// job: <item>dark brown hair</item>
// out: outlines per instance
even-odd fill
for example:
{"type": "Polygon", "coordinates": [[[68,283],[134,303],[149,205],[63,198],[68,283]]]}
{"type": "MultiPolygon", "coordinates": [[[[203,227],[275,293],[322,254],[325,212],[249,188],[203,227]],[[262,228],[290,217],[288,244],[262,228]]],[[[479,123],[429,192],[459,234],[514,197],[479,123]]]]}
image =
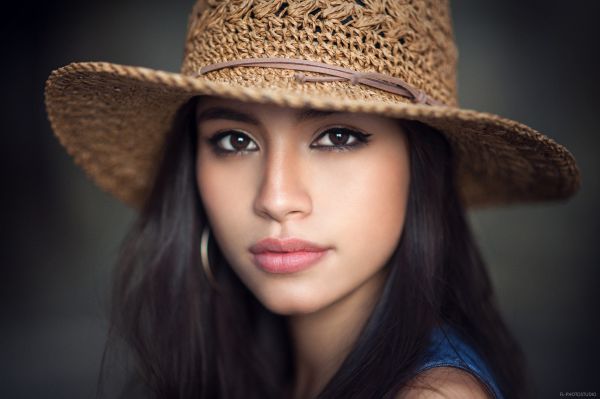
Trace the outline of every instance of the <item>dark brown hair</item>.
{"type": "MultiPolygon", "coordinates": [[[[200,233],[207,221],[195,184],[196,133],[193,116],[196,102],[196,98],[181,108],[169,136],[152,191],[122,247],[114,281],[109,349],[123,341],[133,354],[137,384],[146,388],[145,395],[158,398],[283,398],[294,374],[290,342],[284,318],[269,311],[250,292],[231,269],[214,240],[209,241],[209,255],[222,291],[214,292],[202,271],[199,253],[200,233]]],[[[410,142],[411,183],[403,236],[388,263],[389,274],[380,298],[352,350],[318,398],[392,398],[411,377],[427,346],[427,338],[434,327],[444,324],[452,327],[480,353],[490,366],[505,397],[517,398],[526,397],[521,351],[501,318],[485,266],[470,231],[455,183],[451,146],[441,133],[420,122],[401,120],[410,142]]],[[[109,362],[105,358],[101,386],[107,374],[109,362]]]]}

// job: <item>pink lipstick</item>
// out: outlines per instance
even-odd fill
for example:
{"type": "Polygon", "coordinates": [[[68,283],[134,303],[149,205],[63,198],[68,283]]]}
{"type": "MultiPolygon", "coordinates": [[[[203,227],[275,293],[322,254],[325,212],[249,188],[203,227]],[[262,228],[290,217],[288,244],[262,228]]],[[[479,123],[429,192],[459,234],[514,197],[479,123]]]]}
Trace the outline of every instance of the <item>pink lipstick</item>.
{"type": "Polygon", "coordinates": [[[306,269],[314,264],[327,254],[329,248],[321,246],[311,242],[295,238],[280,239],[272,238],[265,238],[250,247],[250,252],[254,254],[253,259],[254,264],[265,271],[272,273],[291,273],[300,271],[306,269]]]}

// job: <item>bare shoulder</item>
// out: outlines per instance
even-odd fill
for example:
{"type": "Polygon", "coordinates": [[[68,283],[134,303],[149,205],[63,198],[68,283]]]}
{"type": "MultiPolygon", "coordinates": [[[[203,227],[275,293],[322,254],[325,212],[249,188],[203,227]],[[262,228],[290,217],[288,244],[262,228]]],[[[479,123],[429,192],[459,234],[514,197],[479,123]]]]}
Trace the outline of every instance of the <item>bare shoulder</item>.
{"type": "Polygon", "coordinates": [[[488,399],[492,399],[492,397],[482,383],[473,375],[463,370],[453,367],[436,367],[418,374],[409,384],[396,395],[395,399],[488,399]]]}

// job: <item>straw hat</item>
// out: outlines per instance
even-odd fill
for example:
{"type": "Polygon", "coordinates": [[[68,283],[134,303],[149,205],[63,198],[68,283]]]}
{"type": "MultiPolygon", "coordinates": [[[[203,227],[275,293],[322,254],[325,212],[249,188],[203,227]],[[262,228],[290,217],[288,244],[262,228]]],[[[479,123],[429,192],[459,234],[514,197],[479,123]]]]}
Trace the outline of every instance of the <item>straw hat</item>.
{"type": "Polygon", "coordinates": [[[194,96],[208,95],[287,106],[365,112],[421,121],[439,130],[450,140],[457,157],[456,171],[461,194],[467,206],[480,206],[567,198],[577,191],[580,183],[579,172],[573,157],[564,147],[524,124],[491,114],[458,107],[456,88],[457,51],[454,40],[448,1],[440,0],[287,0],[199,0],[190,15],[183,63],[180,74],[101,62],[73,63],[52,72],[46,84],[45,97],[48,115],[54,132],[62,144],[97,185],[131,206],[139,208],[148,193],[166,135],[178,108],[194,96]]]}

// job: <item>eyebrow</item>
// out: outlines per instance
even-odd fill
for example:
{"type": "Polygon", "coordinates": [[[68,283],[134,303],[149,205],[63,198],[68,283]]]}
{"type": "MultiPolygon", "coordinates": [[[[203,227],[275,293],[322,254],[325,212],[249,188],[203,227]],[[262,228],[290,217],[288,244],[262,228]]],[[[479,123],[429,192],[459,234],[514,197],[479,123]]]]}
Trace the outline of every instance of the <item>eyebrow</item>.
{"type": "MultiPolygon", "coordinates": [[[[197,115],[196,122],[198,123],[209,120],[222,119],[252,124],[257,126],[261,124],[260,121],[251,115],[244,112],[235,110],[227,107],[217,106],[208,108],[202,111],[197,115]]],[[[339,111],[330,111],[318,110],[310,108],[305,108],[296,114],[296,122],[299,123],[311,119],[316,119],[325,117],[334,114],[339,114],[339,111]]]]}

